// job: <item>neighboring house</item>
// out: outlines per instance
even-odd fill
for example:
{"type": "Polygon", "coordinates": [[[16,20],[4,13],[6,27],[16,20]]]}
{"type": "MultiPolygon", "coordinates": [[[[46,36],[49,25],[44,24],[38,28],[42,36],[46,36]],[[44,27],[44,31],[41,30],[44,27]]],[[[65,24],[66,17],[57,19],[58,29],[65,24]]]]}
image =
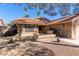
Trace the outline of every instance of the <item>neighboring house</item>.
{"type": "Polygon", "coordinates": [[[4,27],[4,23],[2,19],[0,19],[0,36],[2,33],[2,31],[4,27]]]}
{"type": "Polygon", "coordinates": [[[2,19],[0,19],[0,29],[1,31],[4,25],[4,23],[2,19]]]}
{"type": "Polygon", "coordinates": [[[50,21],[47,19],[43,17],[36,17],[35,19],[27,18],[20,18],[13,21],[12,22],[13,26],[16,26],[17,28],[17,33],[20,33],[20,35],[29,35],[25,33],[35,32],[35,31],[40,34],[42,33],[46,34],[44,33],[48,33],[46,32],[52,30],[50,31],[54,31],[52,32],[58,36],[69,38],[79,38],[79,14],[77,14],[75,15],[67,16],[63,18],[56,20],[50,21]]]}

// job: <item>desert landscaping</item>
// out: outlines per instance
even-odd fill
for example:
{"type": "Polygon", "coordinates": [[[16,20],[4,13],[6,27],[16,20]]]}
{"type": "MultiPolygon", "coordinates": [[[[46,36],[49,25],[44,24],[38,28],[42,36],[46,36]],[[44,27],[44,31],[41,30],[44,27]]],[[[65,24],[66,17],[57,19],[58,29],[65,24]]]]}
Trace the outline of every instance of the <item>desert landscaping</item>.
{"type": "Polygon", "coordinates": [[[32,41],[27,39],[29,38],[23,38],[25,39],[17,38],[15,41],[15,37],[4,37],[0,38],[1,39],[0,42],[0,56],[75,56],[73,55],[78,56],[79,54],[78,49],[79,51],[79,46],[75,45],[65,42],[62,41],[58,42],[57,43],[56,39],[54,40],[53,38],[51,41],[51,38],[46,38],[44,39],[44,38],[40,40],[41,39],[37,39],[37,41],[32,41]],[[46,42],[44,40],[48,40],[46,42]]]}

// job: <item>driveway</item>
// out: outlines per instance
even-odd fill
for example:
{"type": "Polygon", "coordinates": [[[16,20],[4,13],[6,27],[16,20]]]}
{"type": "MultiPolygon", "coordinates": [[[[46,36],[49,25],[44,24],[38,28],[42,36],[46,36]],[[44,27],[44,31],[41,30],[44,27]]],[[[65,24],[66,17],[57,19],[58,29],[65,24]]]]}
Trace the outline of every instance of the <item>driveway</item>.
{"type": "Polygon", "coordinates": [[[33,43],[40,45],[41,46],[43,46],[51,50],[55,53],[56,56],[79,56],[79,45],[75,45],[71,43],[61,40],[60,42],[55,42],[57,41],[53,39],[51,42],[48,38],[44,38],[46,39],[41,39],[36,42],[33,43]],[[46,41],[45,42],[45,40],[46,40],[46,41]]]}

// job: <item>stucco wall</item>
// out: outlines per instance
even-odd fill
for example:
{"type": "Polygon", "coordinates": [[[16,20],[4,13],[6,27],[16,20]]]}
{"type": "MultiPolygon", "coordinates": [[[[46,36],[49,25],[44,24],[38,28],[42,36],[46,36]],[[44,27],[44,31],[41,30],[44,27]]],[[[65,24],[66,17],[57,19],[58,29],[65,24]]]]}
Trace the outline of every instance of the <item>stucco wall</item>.
{"type": "Polygon", "coordinates": [[[58,32],[59,30],[59,35],[63,37],[65,37],[65,36],[69,38],[73,37],[72,36],[71,33],[72,35],[72,31],[71,27],[72,29],[72,24],[70,23],[58,23],[60,24],[55,24],[51,25],[51,27],[57,29],[58,32]]]}
{"type": "Polygon", "coordinates": [[[21,36],[33,36],[33,34],[36,30],[38,34],[38,29],[36,27],[32,28],[25,28],[24,24],[22,27],[22,31],[21,36]]]}
{"type": "Polygon", "coordinates": [[[74,34],[74,38],[79,38],[79,20],[78,19],[74,21],[74,27],[73,25],[74,28],[74,32],[73,30],[74,34]]]}

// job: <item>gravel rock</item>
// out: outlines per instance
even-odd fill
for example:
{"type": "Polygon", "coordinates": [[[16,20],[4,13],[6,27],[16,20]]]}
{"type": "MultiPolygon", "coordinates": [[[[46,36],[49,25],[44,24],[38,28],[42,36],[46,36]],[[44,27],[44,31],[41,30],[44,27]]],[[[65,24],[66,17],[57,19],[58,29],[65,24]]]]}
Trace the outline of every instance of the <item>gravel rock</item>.
{"type": "Polygon", "coordinates": [[[25,51],[27,51],[27,55],[28,54],[31,56],[54,56],[56,54],[54,52],[50,50],[45,47],[37,45],[35,45],[35,46],[25,51]]]}
{"type": "MultiPolygon", "coordinates": [[[[54,52],[45,47],[41,46],[40,46],[29,41],[19,41],[15,42],[9,43],[7,45],[3,45],[2,49],[1,47],[0,50],[0,55],[5,56],[54,56],[55,55],[54,52]]],[[[2,42],[3,42],[3,41],[2,40],[2,42]]],[[[1,44],[1,46],[2,46],[2,45],[1,44]]]]}

